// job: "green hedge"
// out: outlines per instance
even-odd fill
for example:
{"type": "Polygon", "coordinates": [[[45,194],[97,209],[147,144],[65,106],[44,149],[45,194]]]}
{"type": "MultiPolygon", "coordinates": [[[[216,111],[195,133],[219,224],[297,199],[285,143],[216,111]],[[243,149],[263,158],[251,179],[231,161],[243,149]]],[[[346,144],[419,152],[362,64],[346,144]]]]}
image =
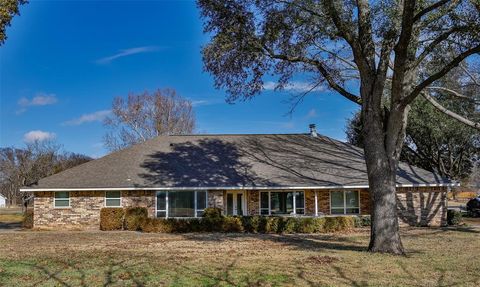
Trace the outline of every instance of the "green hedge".
{"type": "Polygon", "coordinates": [[[124,225],[124,220],[125,210],[122,208],[102,208],[100,212],[100,229],[105,231],[116,230],[122,230],[124,225]]]}

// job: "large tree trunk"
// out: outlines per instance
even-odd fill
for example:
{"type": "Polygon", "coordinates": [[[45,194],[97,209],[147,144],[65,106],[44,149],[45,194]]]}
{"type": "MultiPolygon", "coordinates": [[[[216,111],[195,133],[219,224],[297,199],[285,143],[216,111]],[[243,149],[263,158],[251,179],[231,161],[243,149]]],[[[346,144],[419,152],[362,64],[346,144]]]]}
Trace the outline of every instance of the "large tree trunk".
{"type": "Polygon", "coordinates": [[[396,172],[398,163],[399,155],[404,138],[404,132],[406,124],[406,111],[391,111],[387,116],[383,112],[383,105],[381,102],[381,95],[382,89],[363,89],[365,102],[363,108],[364,130],[363,128],[365,147],[364,146],[365,158],[367,168],[369,185],[369,191],[371,199],[371,234],[369,247],[369,251],[374,252],[397,254],[404,254],[404,249],[400,238],[397,212],[396,191],[396,172]],[[385,131],[388,126],[388,132],[385,131]]]}
{"type": "Polygon", "coordinates": [[[372,252],[376,252],[398,254],[404,254],[404,249],[400,238],[397,212],[396,193],[395,181],[391,179],[395,177],[387,170],[384,171],[378,170],[369,181],[372,208],[371,215],[372,220],[370,241],[368,250],[372,252]]]}
{"type": "Polygon", "coordinates": [[[396,165],[389,159],[381,155],[383,153],[378,151],[384,148],[381,140],[377,140],[381,143],[366,145],[365,150],[366,159],[369,181],[369,191],[371,199],[371,233],[370,242],[368,250],[372,252],[377,252],[397,254],[404,254],[404,249],[400,238],[397,211],[395,173],[396,165]]]}

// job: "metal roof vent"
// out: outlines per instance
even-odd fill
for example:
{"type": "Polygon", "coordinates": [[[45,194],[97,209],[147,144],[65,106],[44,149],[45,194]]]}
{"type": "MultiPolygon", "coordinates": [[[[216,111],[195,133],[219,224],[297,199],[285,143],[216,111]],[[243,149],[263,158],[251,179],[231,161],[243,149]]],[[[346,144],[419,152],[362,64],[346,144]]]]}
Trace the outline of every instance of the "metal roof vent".
{"type": "Polygon", "coordinates": [[[316,125],[314,124],[310,124],[309,126],[310,132],[310,136],[315,137],[319,136],[318,135],[316,129],[316,125]]]}

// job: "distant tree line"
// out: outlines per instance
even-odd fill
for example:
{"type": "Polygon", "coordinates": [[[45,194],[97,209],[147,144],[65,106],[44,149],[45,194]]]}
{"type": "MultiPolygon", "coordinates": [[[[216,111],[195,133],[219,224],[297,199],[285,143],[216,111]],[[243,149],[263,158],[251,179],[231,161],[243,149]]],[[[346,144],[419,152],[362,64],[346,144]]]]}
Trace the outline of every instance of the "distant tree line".
{"type": "Polygon", "coordinates": [[[54,142],[50,141],[37,141],[28,145],[24,148],[17,148],[13,147],[5,148],[0,148],[0,193],[6,197],[7,201],[7,205],[18,205],[27,199],[32,195],[20,193],[19,189],[23,186],[27,186],[36,183],[40,179],[55,174],[72,167],[93,160],[85,155],[62,151],[60,146],[54,142]]]}

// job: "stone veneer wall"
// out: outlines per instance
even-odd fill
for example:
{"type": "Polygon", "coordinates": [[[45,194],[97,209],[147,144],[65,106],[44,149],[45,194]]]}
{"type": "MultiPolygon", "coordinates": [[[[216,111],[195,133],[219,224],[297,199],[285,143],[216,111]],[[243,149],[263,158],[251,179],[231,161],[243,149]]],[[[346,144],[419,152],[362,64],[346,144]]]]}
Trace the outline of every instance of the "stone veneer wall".
{"type": "Polygon", "coordinates": [[[224,200],[224,196],[225,191],[221,190],[209,190],[208,193],[208,206],[206,207],[212,207],[221,208],[223,212],[224,209],[225,211],[224,200]]]}
{"type": "MultiPolygon", "coordinates": [[[[72,229],[78,228],[81,229],[98,229],[100,222],[100,210],[104,207],[105,195],[105,191],[70,191],[70,207],[64,208],[54,208],[54,192],[35,192],[34,203],[34,228],[59,228],[57,227],[72,229]]],[[[155,191],[122,191],[122,207],[134,207],[138,206],[147,208],[149,216],[154,216],[155,208],[155,191]]]]}
{"type": "Polygon", "coordinates": [[[54,208],[54,192],[35,192],[34,203],[34,228],[87,228],[98,229],[100,220],[99,216],[100,210],[104,205],[104,191],[72,191],[70,194],[70,207],[66,208],[54,208]]]}
{"type": "Polygon", "coordinates": [[[137,190],[133,191],[122,191],[122,207],[143,207],[147,208],[149,217],[155,217],[156,191],[146,191],[137,190]]]}
{"type": "Polygon", "coordinates": [[[248,215],[259,215],[259,206],[260,208],[259,198],[260,194],[258,190],[250,190],[248,191],[247,192],[247,199],[248,197],[247,203],[247,207],[248,215]]]}

